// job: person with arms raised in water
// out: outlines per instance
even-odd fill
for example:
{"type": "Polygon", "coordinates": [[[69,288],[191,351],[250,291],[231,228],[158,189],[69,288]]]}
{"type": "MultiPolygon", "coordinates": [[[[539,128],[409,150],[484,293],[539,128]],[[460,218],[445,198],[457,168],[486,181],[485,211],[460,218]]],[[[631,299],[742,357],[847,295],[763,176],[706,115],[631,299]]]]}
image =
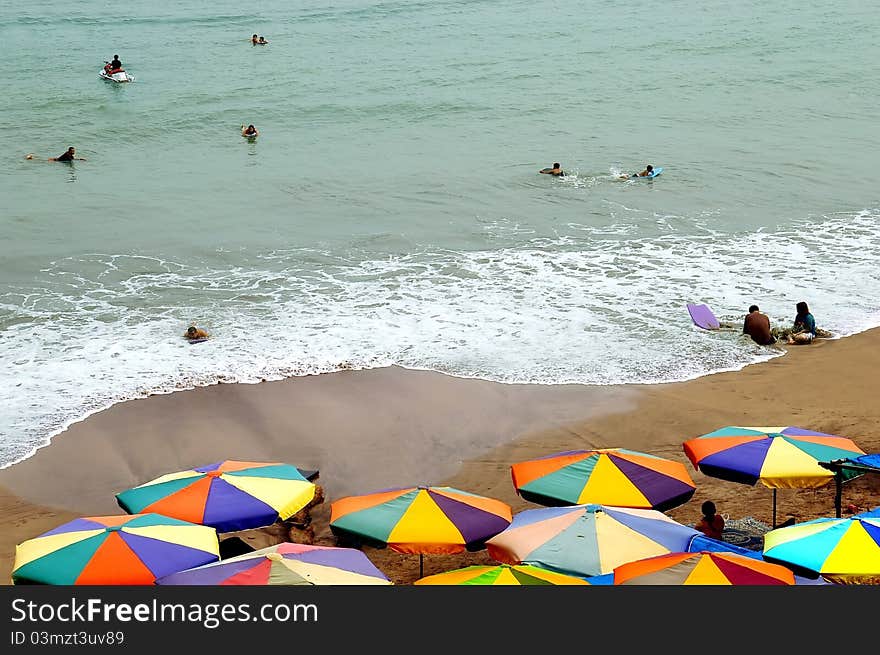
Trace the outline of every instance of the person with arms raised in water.
{"type": "Polygon", "coordinates": [[[743,334],[750,336],[754,342],[760,345],[769,345],[776,343],[776,339],[771,335],[770,321],[768,316],[760,312],[758,305],[751,305],[743,323],[743,334]]]}
{"type": "Polygon", "coordinates": [[[555,176],[564,176],[565,174],[561,168],[561,164],[557,162],[553,164],[552,168],[546,168],[539,171],[539,173],[544,174],[549,174],[555,176]]]}

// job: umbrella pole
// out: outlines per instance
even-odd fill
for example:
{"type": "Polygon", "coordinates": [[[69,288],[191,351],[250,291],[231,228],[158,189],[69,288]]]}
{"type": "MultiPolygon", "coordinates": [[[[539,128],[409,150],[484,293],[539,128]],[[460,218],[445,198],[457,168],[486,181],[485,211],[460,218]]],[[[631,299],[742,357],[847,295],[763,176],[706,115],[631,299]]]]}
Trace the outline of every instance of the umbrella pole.
{"type": "Polygon", "coordinates": [[[419,553],[419,577],[422,578],[423,576],[423,554],[419,553]]]}
{"type": "Polygon", "coordinates": [[[773,487],[773,502],[772,523],[774,530],[777,524],[776,517],[776,511],[777,489],[773,487]]]}
{"type": "Polygon", "coordinates": [[[836,487],[835,500],[836,518],[841,518],[842,504],[842,470],[838,469],[835,473],[835,481],[836,487]]]}

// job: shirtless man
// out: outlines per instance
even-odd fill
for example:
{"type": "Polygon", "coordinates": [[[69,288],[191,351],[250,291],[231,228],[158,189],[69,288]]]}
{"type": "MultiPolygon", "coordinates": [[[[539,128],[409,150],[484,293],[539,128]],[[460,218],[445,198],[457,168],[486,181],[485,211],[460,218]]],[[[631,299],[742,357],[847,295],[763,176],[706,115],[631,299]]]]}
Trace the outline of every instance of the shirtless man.
{"type": "Polygon", "coordinates": [[[648,164],[643,171],[637,173],[629,174],[623,174],[619,176],[619,179],[629,179],[632,177],[646,177],[650,176],[653,171],[653,166],[648,164]]]}
{"type": "Polygon", "coordinates": [[[201,339],[205,339],[209,338],[209,334],[204,329],[198,328],[194,326],[190,326],[184,335],[186,339],[192,340],[201,339]]]}
{"type": "Polygon", "coordinates": [[[743,330],[743,334],[749,335],[756,344],[763,345],[771,345],[777,341],[771,334],[770,322],[768,317],[759,311],[758,305],[750,305],[749,312],[744,319],[743,330]]]}
{"type": "Polygon", "coordinates": [[[539,171],[539,173],[544,174],[549,174],[555,176],[564,176],[565,174],[561,167],[559,162],[553,164],[552,168],[546,168],[539,171]]]}

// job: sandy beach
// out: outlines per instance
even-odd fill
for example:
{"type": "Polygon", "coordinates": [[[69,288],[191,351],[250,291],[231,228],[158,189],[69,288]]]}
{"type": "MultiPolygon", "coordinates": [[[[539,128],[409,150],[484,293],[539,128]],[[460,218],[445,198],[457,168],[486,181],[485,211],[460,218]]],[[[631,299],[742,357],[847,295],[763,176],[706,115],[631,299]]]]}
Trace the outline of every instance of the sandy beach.
{"type": "MultiPolygon", "coordinates": [[[[71,426],[28,460],[0,471],[0,513],[7,528],[0,535],[0,578],[9,585],[16,544],[78,516],[122,513],[113,494],[163,474],[224,459],[288,462],[304,469],[318,469],[327,500],[312,512],[316,543],[335,544],[327,526],[331,501],[347,495],[412,484],[444,484],[506,501],[516,512],[536,506],[517,497],[508,472],[511,463],[563,450],[596,447],[625,447],[685,462],[698,488],[691,501],[667,513],[684,524],[698,520],[702,501],[710,498],[730,519],[749,517],[771,523],[772,490],[713,479],[693,470],[682,450],[682,442],[726,425],[792,425],[851,438],[867,453],[880,452],[880,328],[856,336],[789,348],[787,355],[734,372],[720,373],[681,383],[613,386],[561,385],[509,385],[397,368],[343,372],[254,384],[223,384],[121,403],[71,426]]],[[[792,516],[797,522],[834,514],[834,484],[817,490],[778,490],[778,522],[792,516]]],[[[385,550],[365,549],[366,554],[397,584],[409,584],[418,577],[418,558],[385,550]]],[[[865,475],[845,485],[842,504],[868,508],[880,505],[880,475],[865,475]]],[[[424,558],[425,575],[490,560],[484,552],[424,558]]],[[[279,529],[269,528],[240,534],[257,548],[282,539],[279,529]]]]}

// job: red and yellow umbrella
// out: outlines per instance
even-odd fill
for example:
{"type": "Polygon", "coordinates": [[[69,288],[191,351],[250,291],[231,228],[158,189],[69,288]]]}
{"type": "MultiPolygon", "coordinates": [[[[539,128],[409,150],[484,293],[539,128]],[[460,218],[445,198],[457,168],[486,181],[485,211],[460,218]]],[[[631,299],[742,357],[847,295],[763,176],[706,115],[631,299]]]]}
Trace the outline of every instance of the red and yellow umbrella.
{"type": "Polygon", "coordinates": [[[729,552],[714,552],[703,551],[670,553],[622,564],[614,569],[614,585],[795,585],[794,573],[786,567],[729,552]]]}

